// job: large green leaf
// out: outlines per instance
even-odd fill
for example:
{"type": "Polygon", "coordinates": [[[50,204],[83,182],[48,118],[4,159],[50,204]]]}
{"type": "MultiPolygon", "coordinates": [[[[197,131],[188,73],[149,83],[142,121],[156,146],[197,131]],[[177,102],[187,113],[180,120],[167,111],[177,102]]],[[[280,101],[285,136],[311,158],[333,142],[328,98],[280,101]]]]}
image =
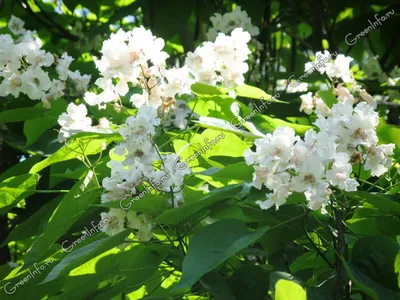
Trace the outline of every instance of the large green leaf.
{"type": "Polygon", "coordinates": [[[296,283],[295,282],[283,279],[281,279],[276,283],[275,290],[275,300],[306,300],[307,296],[305,291],[301,286],[296,283]]]}
{"type": "Polygon", "coordinates": [[[381,235],[371,235],[360,238],[354,245],[352,251],[352,265],[355,266],[363,273],[374,281],[386,287],[394,290],[398,290],[397,280],[397,276],[395,272],[395,262],[396,256],[399,250],[399,245],[394,241],[388,237],[381,235]]]}
{"type": "Polygon", "coordinates": [[[43,106],[41,107],[28,107],[9,110],[0,113],[0,122],[5,123],[18,122],[32,119],[36,119],[42,117],[44,112],[46,112],[46,110],[43,106]]]}
{"type": "Polygon", "coordinates": [[[213,270],[222,263],[237,252],[253,243],[257,240],[269,229],[266,225],[253,231],[249,230],[246,223],[238,220],[230,219],[225,220],[221,220],[206,227],[200,231],[191,238],[188,252],[183,262],[183,272],[182,277],[176,289],[190,287],[196,282],[205,274],[213,270]]]}
{"type": "Polygon", "coordinates": [[[55,208],[57,207],[62,197],[61,196],[54,199],[44,205],[37,211],[23,222],[18,224],[10,233],[7,238],[7,241],[17,241],[27,239],[38,234],[42,233],[55,208]]]}
{"type": "Polygon", "coordinates": [[[4,214],[6,213],[21,200],[35,193],[35,188],[37,183],[39,179],[39,175],[35,174],[27,174],[9,178],[0,183],[0,214],[4,214]]]}
{"type": "Polygon", "coordinates": [[[98,182],[93,172],[89,171],[85,178],[77,182],[63,198],[51,217],[43,234],[37,238],[28,251],[26,258],[26,264],[30,265],[39,260],[62,235],[73,225],[75,221],[79,219],[84,212],[89,208],[93,201],[101,195],[102,189],[98,187],[98,182]]]}
{"type": "Polygon", "coordinates": [[[281,103],[285,103],[285,102],[272,98],[271,96],[261,89],[260,88],[244,84],[245,85],[237,86],[235,90],[238,96],[255,99],[263,101],[268,101],[281,103]]]}
{"type": "Polygon", "coordinates": [[[250,265],[246,265],[236,270],[228,280],[229,284],[235,295],[237,300],[245,300],[249,299],[256,300],[262,300],[266,299],[268,295],[269,285],[269,271],[264,270],[261,266],[250,265]]]}
{"type": "Polygon", "coordinates": [[[204,288],[210,292],[215,298],[217,300],[237,300],[237,299],[233,293],[232,289],[228,284],[227,280],[221,275],[216,272],[208,272],[210,273],[203,275],[200,281],[204,288]]]}
{"type": "Polygon", "coordinates": [[[156,1],[149,5],[148,9],[145,9],[145,12],[151,23],[152,27],[152,31],[156,36],[161,37],[165,39],[170,39],[174,35],[181,32],[182,28],[186,25],[195,8],[196,1],[192,0],[187,1],[183,4],[180,0],[165,0],[163,1],[156,1]]]}
{"type": "MultiPolygon", "coordinates": [[[[151,279],[153,275],[158,269],[158,267],[166,255],[166,251],[160,247],[144,245],[138,245],[130,246],[123,250],[119,250],[115,248],[103,254],[99,255],[86,263],[74,269],[66,279],[64,287],[65,292],[54,299],[73,299],[76,297],[90,299],[111,299],[118,295],[123,291],[129,293],[136,290],[151,279]]],[[[167,271],[163,269],[164,275],[167,271]]]]}
{"type": "Polygon", "coordinates": [[[29,173],[29,171],[32,167],[34,165],[40,161],[41,157],[42,156],[36,155],[34,155],[18,163],[11,167],[1,174],[0,175],[0,181],[4,181],[3,180],[13,176],[17,176],[20,174],[24,174],[29,173]]]}
{"type": "Polygon", "coordinates": [[[51,271],[43,281],[42,284],[50,281],[54,280],[60,276],[67,274],[70,271],[86,262],[95,257],[103,253],[116,246],[118,246],[123,243],[126,237],[130,234],[130,230],[126,230],[114,236],[108,237],[101,239],[95,241],[78,249],[68,247],[68,253],[51,271]]]}
{"type": "MultiPolygon", "coordinates": [[[[51,102],[52,105],[50,109],[43,112],[43,116],[39,118],[33,120],[29,120],[25,121],[24,126],[24,133],[27,139],[26,146],[33,144],[41,135],[43,133],[57,124],[57,120],[59,115],[66,109],[67,105],[66,101],[62,99],[58,99],[51,102]]],[[[42,106],[41,103],[36,106],[42,106]]]]}
{"type": "Polygon", "coordinates": [[[254,122],[253,123],[257,126],[259,130],[266,132],[272,132],[278,127],[290,127],[297,133],[295,134],[304,135],[307,130],[312,129],[312,126],[306,125],[302,125],[288,122],[277,118],[273,118],[265,115],[257,115],[254,122]]]}
{"type": "Polygon", "coordinates": [[[364,207],[369,207],[387,212],[391,212],[400,215],[400,202],[396,201],[395,201],[384,195],[379,195],[373,194],[363,191],[358,191],[356,192],[350,192],[346,193],[348,196],[354,199],[359,201],[364,204],[364,207]]]}
{"type": "Polygon", "coordinates": [[[100,152],[105,146],[114,141],[120,139],[120,136],[117,134],[110,134],[90,133],[84,135],[80,137],[74,138],[64,146],[55,153],[51,155],[44,160],[36,164],[31,168],[30,173],[36,173],[40,171],[50,165],[59,162],[74,159],[80,157],[96,154],[100,152]]]}
{"type": "Polygon", "coordinates": [[[240,185],[230,185],[225,187],[212,190],[205,196],[199,200],[193,203],[183,205],[179,207],[167,210],[156,218],[153,221],[166,224],[176,224],[181,220],[186,218],[210,206],[215,203],[228,199],[235,196],[243,187],[240,185]]]}
{"type": "Polygon", "coordinates": [[[191,85],[191,89],[193,93],[199,96],[214,95],[220,95],[224,94],[224,91],[216,87],[201,83],[195,83],[191,85]]]}

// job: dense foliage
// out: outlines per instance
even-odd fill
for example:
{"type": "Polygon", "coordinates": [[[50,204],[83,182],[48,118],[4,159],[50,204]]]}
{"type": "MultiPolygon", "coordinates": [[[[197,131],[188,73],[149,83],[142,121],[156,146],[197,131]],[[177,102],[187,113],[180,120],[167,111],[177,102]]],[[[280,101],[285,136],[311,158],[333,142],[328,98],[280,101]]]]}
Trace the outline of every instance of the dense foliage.
{"type": "Polygon", "coordinates": [[[0,0],[0,299],[327,299],[400,299],[400,137],[399,118],[400,96],[400,44],[396,43],[400,6],[397,1],[319,1],[105,0],[87,1],[65,0],[0,0]]]}

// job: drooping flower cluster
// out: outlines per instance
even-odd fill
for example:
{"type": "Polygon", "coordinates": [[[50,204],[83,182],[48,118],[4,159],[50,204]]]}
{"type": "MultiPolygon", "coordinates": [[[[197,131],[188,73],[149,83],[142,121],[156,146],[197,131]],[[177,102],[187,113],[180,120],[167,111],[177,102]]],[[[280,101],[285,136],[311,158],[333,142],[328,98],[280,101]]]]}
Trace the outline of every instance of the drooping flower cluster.
{"type": "Polygon", "coordinates": [[[334,53],[330,54],[328,50],[324,50],[324,52],[316,52],[316,57],[318,59],[314,62],[309,62],[305,64],[305,72],[312,72],[316,70],[322,74],[327,74],[331,78],[339,78],[343,80],[343,82],[350,83],[354,81],[353,77],[349,69],[350,62],[354,60],[350,57],[347,57],[342,54],[336,55],[335,59],[333,60],[334,53]]]}
{"type": "MultiPolygon", "coordinates": [[[[191,93],[190,87],[193,82],[188,67],[166,69],[166,60],[169,57],[167,53],[163,51],[164,45],[164,39],[154,37],[150,31],[140,27],[127,32],[120,30],[103,43],[101,59],[96,61],[96,65],[102,76],[94,83],[103,91],[98,94],[91,92],[87,92],[84,99],[88,105],[97,105],[101,108],[105,108],[107,103],[114,103],[119,101],[120,97],[127,95],[130,87],[139,87],[142,92],[131,95],[130,100],[135,107],[150,106],[159,109],[162,114],[165,115],[176,106],[176,97],[191,93]]],[[[178,109],[175,113],[178,119],[183,120],[179,125],[185,124],[179,128],[186,126],[186,117],[190,114],[178,109]]],[[[166,123],[176,124],[167,119],[166,123]]]]}
{"type": "Polygon", "coordinates": [[[304,94],[300,96],[302,103],[300,107],[300,111],[304,111],[305,113],[309,115],[313,113],[313,112],[315,108],[315,113],[319,115],[328,116],[331,114],[331,110],[329,108],[321,98],[312,94],[312,92],[308,92],[307,94],[304,94]]]}
{"type": "Polygon", "coordinates": [[[209,41],[215,41],[216,38],[219,32],[226,34],[230,34],[233,30],[237,28],[241,28],[245,31],[249,32],[252,37],[259,35],[260,32],[258,27],[252,24],[251,19],[248,15],[246,11],[242,10],[240,6],[236,6],[235,10],[228,12],[223,15],[216,13],[210,19],[213,27],[209,29],[208,34],[207,32],[207,37],[209,41]]]}
{"type": "Polygon", "coordinates": [[[244,75],[248,70],[248,64],[245,62],[248,58],[250,51],[247,44],[252,36],[241,28],[237,28],[232,31],[230,37],[220,32],[214,42],[205,42],[193,52],[189,52],[186,59],[186,64],[194,75],[196,82],[201,82],[210,85],[221,85],[228,88],[238,85],[244,85],[244,75]]]}
{"type": "Polygon", "coordinates": [[[102,203],[113,201],[119,201],[121,209],[113,209],[108,213],[103,213],[102,218],[109,217],[116,222],[110,222],[104,227],[104,231],[108,234],[112,235],[124,230],[125,219],[126,217],[128,227],[140,230],[138,236],[151,238],[151,227],[147,223],[150,217],[146,215],[139,215],[132,211],[126,211],[131,207],[133,202],[141,198],[146,194],[150,192],[159,192],[164,193],[169,196],[173,195],[170,200],[173,206],[179,205],[183,198],[181,191],[184,176],[190,173],[190,168],[179,169],[175,167],[178,156],[174,154],[161,155],[153,141],[156,132],[156,128],[161,121],[157,114],[157,110],[152,107],[146,106],[141,106],[138,111],[137,115],[128,118],[125,125],[118,130],[124,141],[116,146],[114,152],[123,159],[115,160],[110,161],[111,175],[103,180],[103,186],[107,192],[102,195],[102,203]],[[145,187],[144,191],[139,190],[139,186],[145,187]]]}
{"type": "Polygon", "coordinates": [[[22,93],[27,95],[31,100],[40,100],[49,108],[51,100],[61,97],[64,93],[68,78],[73,90],[77,95],[84,92],[90,80],[90,75],[81,75],[79,71],[71,72],[69,67],[73,59],[65,53],[59,58],[48,52],[42,50],[42,43],[40,39],[35,36],[37,32],[24,29],[24,21],[12,15],[8,25],[9,30],[16,36],[16,40],[9,34],[0,35],[0,96],[5,96],[10,95],[17,97],[22,93]],[[58,77],[51,76],[46,70],[55,66],[58,77]]]}
{"type": "Polygon", "coordinates": [[[98,126],[92,126],[92,119],[87,116],[88,112],[86,107],[84,104],[76,105],[74,103],[70,103],[67,108],[66,113],[62,113],[58,119],[58,123],[61,127],[58,138],[59,142],[64,142],[68,138],[77,133],[82,132],[92,132],[111,133],[112,131],[109,120],[106,118],[100,118],[98,126]]]}
{"type": "Polygon", "coordinates": [[[163,51],[164,45],[164,39],[154,37],[150,31],[140,27],[127,32],[120,30],[103,43],[102,50],[103,55],[100,60],[96,61],[96,65],[99,70],[102,77],[96,81],[96,85],[103,90],[99,95],[92,92],[85,93],[85,101],[90,105],[97,105],[101,108],[104,108],[106,103],[115,102],[122,96],[126,96],[129,90],[129,85],[142,88],[142,93],[133,94],[130,99],[136,107],[147,105],[158,109],[165,102],[178,95],[189,94],[192,81],[189,76],[189,71],[186,67],[167,70],[165,61],[168,57],[167,53],[163,51]],[[112,83],[114,79],[119,79],[116,84],[112,83]]]}
{"type": "Polygon", "coordinates": [[[362,101],[356,104],[355,98],[346,87],[338,85],[336,92],[339,102],[333,105],[331,109],[317,100],[310,99],[311,94],[305,95],[310,105],[306,107],[303,99],[303,109],[310,112],[316,103],[318,117],[314,124],[319,128],[318,132],[312,129],[307,131],[303,140],[296,135],[293,129],[285,127],[279,127],[272,134],[268,134],[255,142],[256,151],[247,150],[245,156],[247,165],[254,165],[253,186],[259,189],[264,186],[273,191],[267,195],[267,200],[257,202],[263,209],[267,209],[274,205],[279,208],[293,192],[304,193],[311,209],[324,209],[332,192],[332,187],[346,191],[356,191],[359,184],[353,174],[353,165],[362,164],[365,170],[369,170],[372,176],[380,176],[385,173],[392,162],[390,157],[393,153],[394,144],[378,145],[378,138],[376,132],[376,128],[379,123],[379,116],[372,105],[366,101],[362,101]]]}

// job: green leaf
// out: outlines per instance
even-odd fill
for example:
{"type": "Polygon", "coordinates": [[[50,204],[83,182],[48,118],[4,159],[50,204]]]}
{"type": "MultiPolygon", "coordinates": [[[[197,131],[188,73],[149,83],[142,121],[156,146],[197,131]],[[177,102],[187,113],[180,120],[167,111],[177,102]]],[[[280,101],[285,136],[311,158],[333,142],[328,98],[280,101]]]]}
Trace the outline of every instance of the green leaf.
{"type": "Polygon", "coordinates": [[[296,283],[295,282],[283,279],[281,279],[276,283],[275,290],[275,300],[306,300],[307,296],[305,291],[301,286],[296,283]]]}
{"type": "Polygon", "coordinates": [[[232,218],[246,222],[265,222],[268,218],[270,216],[268,212],[256,208],[245,206],[241,206],[236,203],[232,204],[228,203],[218,203],[212,206],[212,210],[211,217],[218,219],[227,219],[232,218]]]}
{"type": "Polygon", "coordinates": [[[196,83],[191,85],[191,89],[193,93],[199,96],[210,95],[220,95],[224,94],[224,91],[217,87],[208,85],[203,83],[196,83]]]}
{"type": "Polygon", "coordinates": [[[388,237],[381,235],[368,235],[370,236],[365,236],[357,240],[352,249],[352,265],[374,281],[390,289],[396,290],[398,289],[397,280],[397,276],[395,272],[395,262],[396,256],[400,248],[398,244],[388,237]]]}
{"type": "Polygon", "coordinates": [[[358,269],[357,267],[347,263],[343,258],[342,260],[343,264],[347,273],[352,281],[356,287],[360,289],[367,295],[371,297],[376,300],[385,299],[398,299],[399,295],[393,291],[384,287],[381,285],[375,282],[358,269]]]}
{"type": "Polygon", "coordinates": [[[235,91],[238,97],[239,96],[249,98],[266,101],[269,100],[273,102],[283,102],[281,101],[277,101],[264,91],[259,88],[245,84],[240,86],[235,87],[235,91]]]}
{"type": "Polygon", "coordinates": [[[102,151],[104,145],[107,145],[116,140],[120,139],[120,135],[116,134],[85,133],[85,134],[78,135],[71,141],[61,148],[55,153],[51,155],[44,160],[34,165],[30,171],[30,173],[36,173],[40,171],[50,165],[59,162],[74,159],[80,157],[96,154],[102,151]]]}
{"type": "Polygon", "coordinates": [[[299,238],[304,235],[303,224],[305,216],[304,210],[301,206],[293,204],[288,204],[280,207],[278,212],[265,212],[268,213],[265,219],[266,223],[272,226],[265,235],[260,242],[263,247],[270,255],[276,252],[281,249],[286,245],[293,242],[295,239],[299,238]]]}
{"type": "Polygon", "coordinates": [[[215,298],[217,300],[236,300],[236,298],[233,293],[231,288],[228,284],[227,280],[221,275],[216,272],[208,272],[210,273],[203,275],[200,281],[204,288],[210,292],[215,298]]]}
{"type": "Polygon", "coordinates": [[[44,112],[48,111],[43,106],[41,107],[28,107],[9,110],[0,113],[0,122],[4,123],[8,123],[24,121],[32,119],[36,119],[42,117],[44,112]]]}
{"type": "Polygon", "coordinates": [[[400,127],[398,126],[382,124],[378,126],[377,130],[377,134],[379,138],[379,142],[383,144],[387,144],[394,143],[396,146],[394,150],[396,157],[400,155],[400,127]]]}
{"type": "MultiPolygon", "coordinates": [[[[58,99],[51,102],[52,107],[48,110],[44,111],[43,116],[34,120],[29,120],[25,121],[24,126],[24,133],[27,138],[26,146],[33,144],[44,132],[52,127],[57,124],[57,120],[60,114],[66,110],[67,104],[65,100],[61,99],[58,99]]],[[[36,105],[36,107],[43,105],[41,103],[36,105]]]]}
{"type": "Polygon", "coordinates": [[[37,211],[26,220],[25,222],[21,223],[11,231],[7,238],[7,241],[17,241],[27,239],[33,236],[38,235],[43,232],[44,229],[54,210],[57,206],[62,197],[57,197],[57,198],[44,205],[37,211]]]}
{"type": "Polygon", "coordinates": [[[35,189],[36,185],[39,180],[39,175],[35,174],[27,174],[9,178],[0,183],[0,214],[2,215],[6,213],[20,201],[25,198],[35,193],[35,189]]]}
{"type": "Polygon", "coordinates": [[[232,184],[236,184],[244,182],[251,182],[254,170],[253,166],[249,166],[244,162],[240,162],[238,163],[229,165],[224,168],[219,170],[215,167],[216,171],[210,174],[206,172],[194,173],[195,176],[204,180],[212,185],[216,187],[221,187],[232,184]]]}
{"type": "Polygon", "coordinates": [[[126,230],[114,236],[108,237],[101,239],[95,241],[78,249],[74,249],[72,244],[68,249],[68,253],[51,271],[47,276],[41,283],[42,284],[54,280],[60,276],[62,276],[70,271],[86,262],[95,257],[113,248],[122,244],[127,236],[130,234],[130,230],[126,230]]]}
{"type": "Polygon", "coordinates": [[[37,155],[34,155],[15,165],[8,169],[0,175],[0,181],[4,181],[3,180],[13,176],[17,176],[21,174],[29,173],[29,171],[32,167],[34,165],[40,161],[41,157],[42,156],[37,155]]]}
{"type": "Polygon", "coordinates": [[[30,265],[39,260],[62,235],[82,216],[96,198],[100,197],[102,193],[102,189],[98,187],[97,179],[92,171],[89,171],[85,178],[77,182],[63,198],[51,217],[44,232],[34,242],[28,252],[26,258],[26,264],[30,265]]]}
{"type": "Polygon", "coordinates": [[[333,92],[332,88],[329,89],[324,91],[319,91],[318,93],[321,98],[324,102],[329,108],[333,108],[331,107],[338,102],[333,92]]]}
{"type": "Polygon", "coordinates": [[[301,125],[293,123],[288,122],[277,118],[273,118],[265,115],[257,115],[253,123],[261,130],[265,132],[273,132],[276,128],[281,126],[284,127],[290,127],[297,133],[295,134],[304,135],[306,131],[313,128],[312,126],[306,125],[301,125]]]}
{"type": "Polygon", "coordinates": [[[199,120],[193,120],[194,123],[196,123],[205,128],[216,130],[220,130],[226,132],[231,133],[254,140],[263,137],[240,129],[238,129],[229,122],[228,121],[216,118],[208,117],[200,117],[199,120]]]}
{"type": "Polygon", "coordinates": [[[200,231],[191,238],[188,252],[183,261],[183,266],[182,277],[178,285],[175,289],[179,289],[189,287],[199,280],[203,275],[213,270],[218,266],[237,252],[248,246],[256,241],[268,230],[267,226],[261,227],[253,231],[249,230],[246,223],[231,218],[226,220],[221,220],[206,227],[200,231]]]}
{"type": "Polygon", "coordinates": [[[242,185],[230,185],[225,187],[212,190],[205,196],[199,200],[193,203],[183,205],[179,207],[167,210],[156,218],[155,217],[154,221],[155,222],[166,224],[175,224],[182,220],[210,206],[215,203],[225,200],[234,196],[242,189],[242,185]]]}
{"type": "Polygon", "coordinates": [[[370,207],[387,212],[392,212],[400,215],[400,203],[395,201],[384,195],[377,195],[373,194],[363,191],[358,191],[354,192],[347,192],[346,195],[365,204],[366,202],[370,207]]]}
{"type": "Polygon", "coordinates": [[[148,9],[145,9],[146,16],[151,20],[152,24],[152,31],[155,36],[161,37],[167,40],[176,34],[182,31],[183,28],[187,25],[188,21],[194,10],[196,5],[196,1],[192,0],[187,1],[183,4],[180,0],[164,0],[162,1],[155,1],[151,6],[149,5],[148,9]]]}
{"type": "Polygon", "coordinates": [[[269,287],[269,271],[264,270],[262,267],[253,265],[246,265],[236,270],[228,280],[228,282],[235,295],[237,300],[262,300],[267,299],[269,287]]]}

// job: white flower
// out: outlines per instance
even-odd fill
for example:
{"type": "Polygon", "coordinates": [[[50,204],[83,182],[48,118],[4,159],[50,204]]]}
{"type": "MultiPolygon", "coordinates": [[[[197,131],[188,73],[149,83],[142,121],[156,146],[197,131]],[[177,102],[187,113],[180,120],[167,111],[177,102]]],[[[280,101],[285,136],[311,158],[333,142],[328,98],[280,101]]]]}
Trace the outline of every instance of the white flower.
{"type": "Polygon", "coordinates": [[[336,157],[331,169],[327,171],[326,176],[330,183],[346,191],[356,191],[359,184],[354,178],[350,178],[352,171],[352,167],[349,162],[350,156],[346,153],[337,153],[336,157]]]}
{"type": "Polygon", "coordinates": [[[344,55],[340,54],[339,54],[334,61],[333,64],[329,64],[326,70],[327,75],[331,77],[340,78],[345,82],[352,82],[352,77],[351,73],[349,69],[350,63],[350,62],[354,60],[350,57],[345,57],[344,55]]]}
{"type": "Polygon", "coordinates": [[[92,121],[87,115],[87,110],[84,104],[77,105],[70,103],[67,108],[67,113],[63,113],[59,116],[58,121],[59,125],[63,127],[60,129],[59,138],[59,142],[65,141],[65,139],[79,132],[84,131],[90,131],[91,127],[92,121]]]}
{"type": "Polygon", "coordinates": [[[384,145],[374,146],[369,149],[366,160],[365,167],[366,170],[371,170],[371,176],[380,176],[384,174],[392,164],[392,160],[390,157],[393,153],[395,146],[394,144],[382,144],[384,145]]]}
{"type": "Polygon", "coordinates": [[[102,221],[105,225],[101,227],[101,231],[105,232],[107,235],[112,236],[117,234],[123,231],[124,229],[124,225],[126,216],[126,212],[124,210],[111,208],[109,212],[107,213],[101,213],[101,217],[102,221]]]}
{"type": "Polygon", "coordinates": [[[58,73],[60,79],[64,81],[68,78],[68,72],[70,64],[71,64],[74,59],[66,53],[62,53],[64,54],[57,60],[57,64],[56,69],[58,73]]]}
{"type": "Polygon", "coordinates": [[[291,194],[289,187],[289,185],[282,185],[273,191],[275,192],[267,194],[267,200],[263,201],[256,201],[256,204],[260,205],[261,209],[265,209],[264,210],[268,209],[274,205],[275,205],[277,210],[281,204],[282,206],[286,201],[287,197],[291,194]]]}
{"type": "Polygon", "coordinates": [[[314,106],[314,102],[312,94],[312,92],[308,92],[307,94],[304,94],[300,96],[302,102],[299,110],[304,112],[309,115],[310,114],[313,112],[314,106]]]}
{"type": "Polygon", "coordinates": [[[26,23],[19,18],[18,18],[12,15],[8,24],[8,27],[11,32],[16,35],[23,35],[26,31],[24,28],[24,24],[26,23]]]}
{"type": "Polygon", "coordinates": [[[144,214],[139,214],[133,211],[129,211],[127,214],[128,227],[131,228],[136,229],[137,231],[135,235],[140,241],[149,241],[152,237],[152,225],[148,216],[144,214]]]}
{"type": "Polygon", "coordinates": [[[247,44],[251,38],[249,33],[245,32],[242,28],[237,28],[232,31],[231,36],[227,36],[223,33],[219,33],[214,43],[209,42],[205,42],[192,52],[188,53],[185,63],[189,68],[194,77],[197,82],[202,82],[211,85],[215,85],[219,84],[229,88],[236,85],[242,85],[244,82],[243,74],[249,70],[246,61],[250,52],[247,44]]]}
{"type": "Polygon", "coordinates": [[[217,13],[210,17],[210,20],[213,26],[207,34],[208,40],[214,41],[217,36],[218,32],[222,32],[223,33],[228,34],[237,28],[242,28],[246,31],[250,33],[251,36],[257,36],[260,32],[258,27],[252,25],[251,20],[246,11],[242,11],[240,6],[236,6],[235,10],[231,12],[226,13],[223,15],[217,13]]]}

